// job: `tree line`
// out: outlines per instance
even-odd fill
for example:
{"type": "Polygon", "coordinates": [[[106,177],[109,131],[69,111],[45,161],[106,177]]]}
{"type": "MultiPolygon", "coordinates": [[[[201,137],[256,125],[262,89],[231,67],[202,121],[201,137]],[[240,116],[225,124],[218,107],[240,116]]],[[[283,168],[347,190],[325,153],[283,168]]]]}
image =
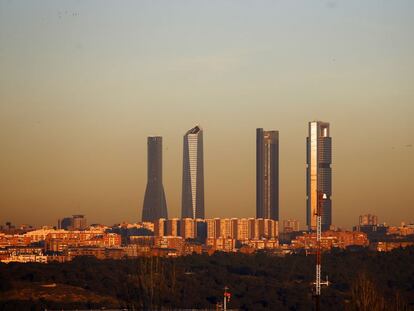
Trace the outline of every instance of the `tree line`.
{"type": "MultiPolygon", "coordinates": [[[[125,308],[139,310],[215,308],[216,303],[222,300],[223,288],[227,286],[232,295],[229,308],[245,310],[312,310],[313,306],[314,257],[301,254],[278,257],[265,252],[260,252],[252,255],[225,253],[216,253],[212,256],[204,255],[194,255],[175,258],[143,257],[132,260],[105,260],[101,261],[91,257],[80,257],[66,263],[34,264],[0,264],[0,310],[32,310],[50,308],[70,309],[107,308],[125,308]],[[40,299],[36,300],[33,294],[30,299],[11,300],[7,298],[7,293],[19,287],[29,288],[33,285],[50,283],[63,284],[77,287],[100,296],[114,298],[108,306],[108,301],[61,301],[40,299]]],[[[414,247],[403,249],[398,249],[388,253],[378,253],[362,250],[358,252],[335,252],[324,254],[322,260],[322,276],[329,275],[330,286],[322,288],[321,310],[414,310],[414,247]]]]}

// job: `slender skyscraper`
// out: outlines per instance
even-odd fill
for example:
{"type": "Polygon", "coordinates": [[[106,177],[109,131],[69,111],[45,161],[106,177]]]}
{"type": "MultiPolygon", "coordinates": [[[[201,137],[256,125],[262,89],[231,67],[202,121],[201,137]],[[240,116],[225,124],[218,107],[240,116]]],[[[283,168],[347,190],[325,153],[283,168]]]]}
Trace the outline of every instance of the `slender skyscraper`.
{"type": "Polygon", "coordinates": [[[204,205],[204,180],[203,157],[203,131],[198,125],[186,132],[183,141],[183,169],[182,192],[182,218],[205,218],[204,205]]]}
{"type": "Polygon", "coordinates": [[[145,195],[142,216],[142,221],[155,221],[161,218],[168,218],[166,200],[162,180],[162,137],[153,136],[147,138],[148,156],[147,160],[148,164],[148,178],[145,195]]]}
{"type": "Polygon", "coordinates": [[[321,218],[322,230],[328,230],[332,224],[331,197],[331,161],[332,145],[329,128],[329,123],[318,121],[309,122],[309,133],[307,139],[307,223],[309,230],[316,230],[316,213],[318,197],[318,190],[321,194],[324,197],[321,202],[321,218]]]}
{"type": "Polygon", "coordinates": [[[256,129],[256,218],[261,218],[279,220],[279,135],[278,131],[265,131],[261,128],[256,129]]]}

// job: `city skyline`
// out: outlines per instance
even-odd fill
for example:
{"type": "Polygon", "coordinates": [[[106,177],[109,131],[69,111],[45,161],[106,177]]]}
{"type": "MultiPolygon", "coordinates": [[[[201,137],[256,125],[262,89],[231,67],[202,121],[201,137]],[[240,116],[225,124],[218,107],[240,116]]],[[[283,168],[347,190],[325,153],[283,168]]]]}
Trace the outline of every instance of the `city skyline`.
{"type": "MultiPolygon", "coordinates": [[[[337,227],[332,221],[331,200],[331,148],[330,123],[319,121],[309,121],[308,126],[308,137],[306,137],[306,156],[307,160],[306,177],[307,190],[306,223],[308,230],[315,230],[315,220],[310,215],[315,215],[317,194],[318,184],[321,193],[329,196],[322,202],[322,230],[329,230],[331,224],[337,227]],[[329,172],[317,172],[321,167],[328,168],[329,172]],[[308,225],[311,218],[312,225],[308,225]],[[312,171],[314,176],[312,181],[312,171]]],[[[192,190],[197,188],[197,180],[202,180],[204,175],[203,162],[203,130],[197,125],[187,131],[183,138],[183,177],[181,218],[174,216],[169,219],[182,219],[188,218],[199,219],[206,219],[210,217],[204,217],[205,208],[203,203],[201,211],[197,211],[197,206],[193,203],[201,199],[192,194],[192,190]],[[187,199],[191,199],[191,205],[183,204],[187,199]],[[191,206],[191,216],[187,211],[191,206]],[[201,166],[197,165],[201,158],[201,166]]],[[[162,136],[148,136],[147,141],[147,148],[148,152],[147,161],[147,183],[142,211],[142,221],[156,221],[160,219],[168,219],[168,210],[162,180],[162,136]],[[161,196],[154,196],[153,189],[161,190],[161,196]],[[155,202],[158,207],[154,208],[154,203],[150,204],[150,201],[155,202]]],[[[259,166],[267,167],[264,163],[260,149],[268,150],[269,156],[267,160],[268,164],[277,159],[275,167],[268,168],[278,173],[279,169],[278,155],[279,151],[279,131],[265,131],[261,128],[256,128],[256,191],[259,190],[259,166]]],[[[259,215],[258,192],[256,192],[256,219],[275,219],[266,215],[259,215]]],[[[278,207],[272,213],[276,216],[279,211],[278,207]]],[[[246,218],[253,218],[249,214],[246,218]]],[[[219,214],[213,217],[221,217],[219,214]]],[[[266,212],[270,214],[270,209],[266,212]]],[[[204,200],[204,191],[202,196],[204,200]]]]}
{"type": "Polygon", "coordinates": [[[251,217],[255,215],[256,196],[255,129],[260,127],[280,130],[280,219],[298,219],[303,227],[306,222],[306,159],[305,140],[309,120],[329,120],[334,135],[333,224],[351,229],[360,214],[375,213],[380,221],[392,224],[413,220],[414,200],[411,189],[414,182],[414,114],[413,71],[414,42],[412,38],[414,3],[410,1],[337,1],[310,3],[303,1],[225,1],[192,2],[150,1],[129,2],[124,4],[74,1],[63,2],[45,1],[41,3],[8,1],[0,1],[0,142],[0,223],[56,224],[56,220],[66,215],[85,214],[92,222],[108,224],[139,221],[147,180],[146,137],[156,134],[163,135],[163,182],[168,198],[168,217],[181,215],[182,161],[182,135],[197,122],[204,127],[204,178],[206,217],[251,217]]]}
{"type": "Polygon", "coordinates": [[[414,48],[414,0],[347,0],[295,1],[213,0],[203,1],[175,0],[103,1],[99,0],[27,1],[0,0],[0,278],[0,309],[5,309],[206,310],[407,310],[413,307],[414,257],[414,48]]]}

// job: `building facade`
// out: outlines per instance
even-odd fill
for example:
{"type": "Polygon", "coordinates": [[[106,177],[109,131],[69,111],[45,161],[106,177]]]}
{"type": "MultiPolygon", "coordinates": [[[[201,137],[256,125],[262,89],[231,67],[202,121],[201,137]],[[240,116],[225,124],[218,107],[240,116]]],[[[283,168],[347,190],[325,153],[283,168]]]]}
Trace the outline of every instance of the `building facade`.
{"type": "Polygon", "coordinates": [[[71,230],[85,230],[87,227],[87,220],[85,216],[81,215],[77,214],[79,215],[74,215],[71,217],[67,217],[58,220],[58,229],[71,230]]]}
{"type": "Polygon", "coordinates": [[[364,215],[360,215],[359,218],[359,224],[360,226],[373,225],[378,225],[378,217],[375,215],[370,214],[366,214],[364,215]]]}
{"type": "Polygon", "coordinates": [[[70,230],[72,228],[73,222],[73,218],[71,217],[66,217],[62,219],[59,219],[58,222],[58,229],[70,230]]]}
{"type": "Polygon", "coordinates": [[[329,123],[318,121],[309,122],[307,142],[307,225],[309,230],[316,230],[316,216],[318,200],[318,192],[323,195],[323,199],[321,199],[322,230],[328,230],[332,223],[332,215],[331,194],[332,190],[331,183],[331,165],[332,143],[330,135],[330,128],[329,123]]]}
{"type": "Polygon", "coordinates": [[[279,220],[279,135],[278,131],[265,131],[261,128],[256,129],[256,218],[261,218],[279,220]]]}
{"type": "Polygon", "coordinates": [[[182,218],[201,218],[201,219],[205,218],[204,203],[204,176],[203,153],[203,131],[200,126],[196,126],[191,129],[184,135],[183,144],[183,168],[182,191],[182,218]]]}
{"type": "Polygon", "coordinates": [[[185,239],[195,239],[197,236],[197,222],[195,219],[191,218],[182,218],[180,222],[180,235],[185,239]]]}
{"type": "Polygon", "coordinates": [[[84,215],[73,215],[72,230],[85,230],[87,227],[87,221],[84,215]]]}
{"type": "Polygon", "coordinates": [[[283,226],[282,230],[284,233],[295,232],[299,231],[299,221],[297,220],[291,219],[287,219],[289,220],[283,220],[283,226]]]}
{"type": "Polygon", "coordinates": [[[165,235],[170,236],[180,236],[180,219],[178,218],[173,218],[165,221],[165,235]]]}
{"type": "Polygon", "coordinates": [[[144,200],[142,215],[142,221],[149,221],[153,222],[161,218],[168,218],[166,199],[162,179],[162,137],[155,136],[153,137],[148,137],[147,141],[148,155],[147,163],[148,163],[147,183],[144,200]]]}

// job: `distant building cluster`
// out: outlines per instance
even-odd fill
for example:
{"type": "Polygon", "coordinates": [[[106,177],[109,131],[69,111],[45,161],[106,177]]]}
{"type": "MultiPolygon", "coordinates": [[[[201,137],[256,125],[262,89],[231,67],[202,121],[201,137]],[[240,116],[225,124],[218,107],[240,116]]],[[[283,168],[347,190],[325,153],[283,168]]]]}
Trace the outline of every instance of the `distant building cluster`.
{"type": "Polygon", "coordinates": [[[40,229],[31,231],[21,235],[12,235],[0,234],[0,257],[3,262],[17,261],[22,262],[28,262],[33,261],[38,262],[61,261],[71,260],[75,255],[78,250],[86,247],[93,248],[114,248],[121,246],[121,236],[117,234],[104,232],[103,230],[85,230],[81,231],[75,230],[53,229],[40,229]]]}
{"type": "MultiPolygon", "coordinates": [[[[322,216],[322,230],[331,230],[332,220],[332,205],[331,200],[332,188],[331,181],[332,143],[329,122],[313,121],[308,124],[308,136],[306,141],[307,151],[307,168],[306,172],[307,188],[307,201],[306,210],[308,231],[316,231],[316,210],[319,203],[322,216]],[[323,193],[323,201],[318,201],[318,193],[323,193]]],[[[279,222],[279,132],[274,130],[266,130],[257,127],[256,132],[256,218],[269,219],[279,222]]],[[[181,219],[205,219],[204,195],[204,160],[203,129],[197,125],[185,133],[183,140],[183,161],[181,219]]],[[[147,182],[142,213],[142,220],[156,222],[160,219],[168,219],[167,202],[162,182],[162,136],[148,137],[148,167],[147,182]]],[[[296,231],[296,227],[290,231],[296,231]]]]}
{"type": "Polygon", "coordinates": [[[66,217],[58,220],[58,229],[71,230],[85,230],[87,227],[87,221],[84,215],[74,215],[71,217],[66,217]]]}
{"type": "Polygon", "coordinates": [[[376,215],[370,214],[366,214],[364,215],[360,215],[359,218],[359,226],[377,226],[378,224],[378,218],[376,215]]]}
{"type": "Polygon", "coordinates": [[[203,129],[198,125],[188,130],[183,137],[183,156],[181,218],[169,218],[162,176],[162,136],[152,136],[147,139],[148,160],[147,165],[147,182],[142,213],[142,222],[133,224],[124,223],[110,227],[99,225],[88,225],[85,215],[76,215],[59,219],[57,228],[43,228],[38,230],[27,225],[15,227],[8,221],[4,227],[0,225],[0,261],[5,262],[34,262],[69,261],[78,256],[93,256],[100,259],[110,259],[132,258],[142,256],[166,256],[170,257],[204,253],[211,254],[217,251],[251,253],[259,251],[271,252],[280,255],[305,251],[313,252],[316,248],[317,210],[320,217],[322,230],[321,241],[322,250],[357,248],[369,248],[374,251],[389,251],[395,248],[414,245],[414,224],[402,224],[398,227],[390,227],[384,224],[379,224],[377,216],[370,214],[360,215],[358,224],[350,231],[336,230],[332,223],[332,168],[332,139],[330,135],[330,126],[328,122],[314,121],[308,123],[308,136],[306,140],[307,165],[306,172],[306,231],[300,231],[299,221],[292,219],[281,220],[279,229],[279,131],[256,129],[256,218],[205,218],[204,191],[204,164],[203,129]]]}
{"type": "MultiPolygon", "coordinates": [[[[369,244],[369,242],[366,234],[362,232],[350,231],[324,231],[321,236],[321,245],[322,249],[329,250],[333,248],[345,249],[351,246],[356,246],[367,247],[369,244]]],[[[316,248],[316,233],[312,232],[307,232],[302,235],[291,241],[292,249],[299,249],[312,250],[316,248]]]]}
{"type": "Polygon", "coordinates": [[[258,240],[265,241],[270,240],[275,242],[266,244],[263,248],[271,245],[273,249],[277,246],[278,226],[278,222],[272,219],[238,218],[227,218],[201,219],[184,218],[182,219],[175,218],[171,219],[160,219],[155,223],[154,232],[156,237],[180,237],[186,240],[195,240],[205,245],[214,251],[236,251],[236,245],[243,245],[258,240]]]}
{"type": "MultiPolygon", "coordinates": [[[[0,232],[0,260],[5,263],[14,262],[37,262],[41,263],[69,261],[78,256],[91,256],[101,259],[114,259],[133,258],[143,256],[154,256],[173,257],[204,253],[211,254],[218,251],[225,252],[239,252],[248,254],[259,251],[271,252],[278,255],[300,252],[313,252],[316,247],[316,233],[311,231],[299,231],[299,224],[297,220],[285,220],[279,233],[278,220],[259,218],[214,218],[210,219],[176,218],[168,219],[162,218],[154,222],[144,222],[133,224],[125,223],[111,227],[92,225],[83,230],[70,230],[51,228],[35,229],[25,226],[25,230],[18,233],[10,226],[0,232]]],[[[322,232],[321,245],[323,251],[329,251],[333,249],[368,248],[374,251],[389,251],[414,245],[414,224],[402,224],[397,227],[371,222],[377,224],[355,226],[354,231],[328,230],[322,232]]]]}

